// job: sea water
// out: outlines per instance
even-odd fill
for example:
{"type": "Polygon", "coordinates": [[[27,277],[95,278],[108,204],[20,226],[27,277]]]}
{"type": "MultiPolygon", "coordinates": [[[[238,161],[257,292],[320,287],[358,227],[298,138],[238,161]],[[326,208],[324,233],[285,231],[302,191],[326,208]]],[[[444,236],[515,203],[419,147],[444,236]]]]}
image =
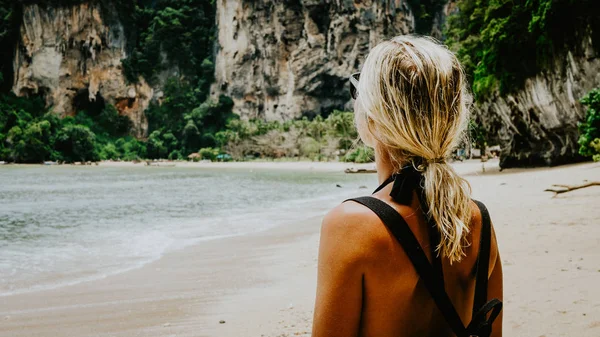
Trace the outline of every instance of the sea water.
{"type": "Polygon", "coordinates": [[[171,250],[206,241],[251,233],[321,215],[348,197],[369,193],[376,184],[376,175],[347,175],[341,172],[328,173],[307,171],[152,167],[2,166],[0,170],[0,296],[60,287],[105,277],[137,268],[155,260],[171,250]]]}

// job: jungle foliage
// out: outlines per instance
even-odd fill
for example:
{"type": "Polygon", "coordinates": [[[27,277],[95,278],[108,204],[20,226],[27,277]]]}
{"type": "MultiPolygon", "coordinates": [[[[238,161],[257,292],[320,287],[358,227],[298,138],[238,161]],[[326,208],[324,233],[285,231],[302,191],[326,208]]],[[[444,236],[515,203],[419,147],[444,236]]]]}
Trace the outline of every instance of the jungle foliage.
{"type": "Polygon", "coordinates": [[[600,46],[600,11],[594,9],[597,5],[597,0],[460,0],[457,4],[457,12],[448,18],[445,34],[447,38],[446,43],[459,55],[471,82],[476,99],[484,99],[496,90],[504,94],[522,87],[525,79],[549,67],[556,56],[564,57],[564,50],[579,52],[581,39],[591,31],[594,46],[600,46]]]}
{"type": "Polygon", "coordinates": [[[117,157],[126,157],[131,160],[145,156],[143,143],[127,135],[131,123],[129,118],[119,115],[114,107],[108,106],[97,114],[90,114],[84,111],[80,112],[74,117],[61,118],[46,110],[44,103],[40,98],[21,98],[8,94],[0,97],[0,160],[12,162],[29,163],[39,163],[45,161],[81,162],[105,159],[117,159],[117,157]]]}
{"type": "Polygon", "coordinates": [[[213,0],[98,0],[106,18],[116,15],[126,28],[129,58],[122,60],[124,74],[130,82],[135,83],[143,78],[151,84],[161,83],[164,91],[160,102],[153,102],[146,112],[149,123],[148,140],[137,140],[129,135],[130,119],[119,115],[114,107],[106,106],[99,115],[81,110],[74,118],[58,119],[43,108],[42,97],[30,97],[29,100],[16,98],[9,93],[12,83],[12,60],[21,21],[23,5],[34,4],[47,7],[70,6],[85,2],[81,0],[0,0],[0,43],[5,46],[0,53],[0,117],[3,121],[0,136],[0,160],[23,162],[39,162],[45,160],[79,161],[105,159],[168,158],[181,159],[203,147],[216,146],[214,134],[224,128],[228,119],[236,117],[231,113],[232,103],[228,97],[221,97],[216,101],[208,99],[209,87],[213,80],[214,68],[212,58],[215,30],[215,6],[213,0]]]}
{"type": "Polygon", "coordinates": [[[305,117],[301,119],[280,122],[276,121],[268,122],[261,120],[231,120],[227,125],[226,130],[216,133],[216,139],[218,146],[231,155],[234,159],[239,160],[251,158],[302,158],[314,160],[338,160],[362,162],[372,161],[372,153],[358,144],[358,134],[354,124],[354,113],[335,110],[326,119],[319,115],[311,120],[305,117]]]}
{"type": "Polygon", "coordinates": [[[600,161],[600,88],[597,88],[588,93],[588,94],[580,100],[582,104],[587,107],[586,117],[585,121],[579,124],[580,137],[578,142],[580,146],[579,153],[584,156],[588,157],[592,157],[594,161],[600,161]]]}

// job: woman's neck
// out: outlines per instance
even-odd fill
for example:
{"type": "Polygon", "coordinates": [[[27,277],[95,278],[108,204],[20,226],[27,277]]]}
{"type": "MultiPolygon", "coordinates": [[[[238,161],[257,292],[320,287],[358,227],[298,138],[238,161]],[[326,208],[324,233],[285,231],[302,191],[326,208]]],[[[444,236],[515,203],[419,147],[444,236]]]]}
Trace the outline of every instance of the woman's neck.
{"type": "Polygon", "coordinates": [[[376,150],[375,153],[375,160],[378,178],[379,184],[381,184],[387,179],[394,173],[394,169],[387,155],[381,153],[380,151],[376,150]]]}

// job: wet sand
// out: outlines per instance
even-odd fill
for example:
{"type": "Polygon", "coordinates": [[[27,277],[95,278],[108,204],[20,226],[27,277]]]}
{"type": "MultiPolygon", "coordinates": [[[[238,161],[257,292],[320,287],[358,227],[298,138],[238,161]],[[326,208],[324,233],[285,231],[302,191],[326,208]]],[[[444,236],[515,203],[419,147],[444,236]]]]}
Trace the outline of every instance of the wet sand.
{"type": "MultiPolygon", "coordinates": [[[[321,216],[297,221],[266,231],[244,236],[204,242],[166,255],[159,260],[138,269],[99,280],[56,289],[4,297],[0,297],[0,336],[266,336],[310,336],[316,277],[317,253],[321,216]]],[[[455,165],[458,171],[465,174],[472,185],[475,198],[487,203],[499,241],[505,276],[504,336],[600,336],[600,187],[591,187],[556,196],[543,190],[554,184],[578,184],[588,180],[600,181],[600,164],[589,163],[546,169],[510,170],[499,172],[489,166],[485,174],[475,173],[482,164],[470,162],[455,165]]]]}

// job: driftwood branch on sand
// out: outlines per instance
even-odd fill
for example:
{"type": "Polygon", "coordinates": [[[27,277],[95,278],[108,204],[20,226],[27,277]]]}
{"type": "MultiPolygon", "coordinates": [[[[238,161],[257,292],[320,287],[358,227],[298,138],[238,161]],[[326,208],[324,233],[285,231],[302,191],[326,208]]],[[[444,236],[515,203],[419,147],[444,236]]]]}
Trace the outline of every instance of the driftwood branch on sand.
{"type": "Polygon", "coordinates": [[[346,173],[375,173],[378,171],[375,169],[357,168],[348,168],[343,171],[346,173]]]}
{"type": "Polygon", "coordinates": [[[592,181],[594,182],[589,182],[584,184],[578,185],[573,186],[569,185],[553,184],[552,186],[557,188],[551,188],[544,190],[546,191],[555,193],[555,195],[564,193],[579,189],[580,189],[592,186],[600,186],[600,181],[592,181]]]}

